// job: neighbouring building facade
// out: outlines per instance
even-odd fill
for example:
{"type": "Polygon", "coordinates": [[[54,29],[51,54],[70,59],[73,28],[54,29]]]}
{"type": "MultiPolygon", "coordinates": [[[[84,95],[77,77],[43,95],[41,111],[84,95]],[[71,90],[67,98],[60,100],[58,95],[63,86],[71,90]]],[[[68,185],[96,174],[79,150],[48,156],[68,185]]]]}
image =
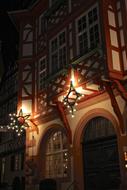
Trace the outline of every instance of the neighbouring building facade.
{"type": "Polygon", "coordinates": [[[24,163],[25,143],[25,136],[17,137],[14,131],[7,130],[5,126],[8,126],[9,122],[9,114],[12,113],[16,113],[17,111],[17,72],[18,70],[16,62],[15,64],[9,66],[6,72],[3,76],[2,79],[0,86],[0,189],[7,187],[9,188],[13,187],[14,183],[17,178],[21,181],[21,184],[24,183],[24,163]]]}
{"type": "Polygon", "coordinates": [[[6,28],[3,24],[0,30],[0,37],[1,41],[0,46],[0,97],[0,189],[10,188],[11,190],[15,185],[15,181],[19,180],[22,185],[22,190],[23,190],[24,178],[24,164],[25,142],[25,136],[17,137],[17,136],[14,131],[8,130],[7,129],[7,125],[9,129],[9,114],[12,113],[16,113],[17,111],[17,102],[18,88],[17,81],[18,66],[16,61],[17,55],[16,47],[18,42],[17,39],[18,34],[14,25],[6,13],[0,16],[5,20],[8,27],[9,34],[7,36],[6,28]]]}
{"type": "Polygon", "coordinates": [[[48,179],[54,179],[58,190],[69,190],[73,189],[77,190],[110,189],[127,190],[127,89],[127,8],[127,4],[126,0],[91,0],[87,1],[81,0],[40,0],[27,10],[19,11],[10,13],[15,19],[19,29],[20,37],[18,65],[18,76],[19,80],[17,113],[22,108],[24,114],[30,114],[31,119],[36,125],[32,125],[26,131],[26,147],[24,176],[25,178],[26,189],[38,189],[48,179]]]}

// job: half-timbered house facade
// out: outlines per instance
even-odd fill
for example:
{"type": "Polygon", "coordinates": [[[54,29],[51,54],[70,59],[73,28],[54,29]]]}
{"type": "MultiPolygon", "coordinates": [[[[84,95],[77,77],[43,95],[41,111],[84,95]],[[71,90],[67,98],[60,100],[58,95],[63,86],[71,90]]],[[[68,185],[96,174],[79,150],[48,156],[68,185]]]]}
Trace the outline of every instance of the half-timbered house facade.
{"type": "Polygon", "coordinates": [[[87,1],[81,0],[42,0],[37,2],[27,10],[10,13],[15,16],[20,33],[20,40],[18,66],[19,66],[19,80],[18,103],[17,112],[22,108],[23,112],[31,115],[31,119],[36,125],[30,127],[26,132],[26,156],[25,167],[26,189],[38,189],[48,179],[53,179],[56,183],[57,189],[61,190],[80,189],[78,190],[109,189],[119,189],[123,190],[127,189],[127,109],[126,105],[127,99],[127,36],[126,32],[127,28],[127,4],[126,0],[91,0],[87,1]]]}

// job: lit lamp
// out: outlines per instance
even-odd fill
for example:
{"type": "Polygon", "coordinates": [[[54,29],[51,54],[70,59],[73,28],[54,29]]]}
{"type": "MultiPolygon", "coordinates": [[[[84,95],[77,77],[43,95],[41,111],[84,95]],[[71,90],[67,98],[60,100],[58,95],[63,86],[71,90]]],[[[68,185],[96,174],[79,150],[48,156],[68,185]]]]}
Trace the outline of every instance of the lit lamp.
{"type": "Polygon", "coordinates": [[[77,105],[77,101],[82,97],[84,96],[84,95],[76,91],[76,88],[74,87],[75,79],[74,75],[74,71],[75,70],[71,69],[71,78],[70,87],[68,92],[66,96],[65,95],[63,101],[65,106],[66,104],[67,106],[70,110],[70,112],[72,115],[72,117],[74,117],[74,113],[76,110],[75,106],[77,105]]]}

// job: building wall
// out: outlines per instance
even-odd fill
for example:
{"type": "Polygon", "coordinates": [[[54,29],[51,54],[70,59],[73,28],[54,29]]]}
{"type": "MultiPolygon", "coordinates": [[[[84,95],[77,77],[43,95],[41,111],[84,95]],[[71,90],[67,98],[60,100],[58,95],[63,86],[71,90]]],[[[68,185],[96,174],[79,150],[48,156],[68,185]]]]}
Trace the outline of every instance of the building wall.
{"type": "Polygon", "coordinates": [[[127,64],[126,59],[126,35],[124,32],[126,24],[123,21],[123,16],[125,16],[125,12],[122,12],[122,1],[111,0],[105,1],[96,1],[92,0],[88,2],[73,0],[75,1],[68,1],[68,4],[59,1],[58,9],[52,6],[49,8],[48,1],[41,1],[28,11],[23,11],[15,14],[20,26],[20,46],[19,69],[19,80],[18,109],[25,106],[29,108],[28,112],[31,113],[32,122],[33,120],[37,125],[27,130],[26,143],[28,147],[26,151],[26,160],[25,171],[29,173],[26,177],[26,189],[33,188],[38,188],[39,181],[45,178],[45,155],[46,139],[54,131],[58,129],[64,130],[67,137],[69,146],[71,167],[69,168],[70,174],[68,180],[56,179],[58,188],[63,190],[71,185],[76,189],[75,182],[79,184],[80,189],[84,190],[83,165],[81,143],[83,140],[84,129],[88,121],[97,116],[102,116],[110,120],[114,127],[117,137],[120,168],[121,176],[121,190],[126,189],[127,185],[126,183],[127,173],[125,165],[125,156],[127,144],[126,139],[126,108],[127,94],[125,89],[127,64]],[[100,38],[99,51],[97,47],[80,55],[80,46],[78,46],[78,29],[76,28],[77,22],[85,12],[85,14],[98,2],[99,16],[98,14],[100,38]],[[78,85],[83,88],[81,92],[85,94],[85,98],[78,102],[77,110],[73,119],[65,106],[59,107],[60,101],[67,93],[69,87],[70,75],[70,65],[74,66],[78,76],[76,90],[78,85]],[[60,74],[57,69],[51,65],[51,45],[54,38],[59,36],[62,30],[66,30],[66,46],[67,50],[66,54],[67,62],[64,66],[65,74],[62,69],[60,74]],[[41,62],[45,68],[42,73],[39,71],[41,62]],[[41,89],[40,78],[43,74],[44,76],[41,89]],[[30,165],[29,163],[34,157],[34,162],[30,165]],[[34,174],[30,174],[32,170],[34,174]],[[46,58],[45,62],[42,61],[46,58]]]}
{"type": "MultiPolygon", "coordinates": [[[[68,183],[61,183],[61,189],[64,189],[68,187],[74,180],[78,182],[81,189],[84,185],[83,183],[84,179],[83,178],[83,165],[81,145],[82,140],[83,136],[83,132],[85,128],[86,123],[93,118],[98,116],[102,116],[110,120],[113,124],[117,137],[118,144],[119,150],[120,165],[121,171],[121,176],[125,177],[126,173],[125,174],[124,158],[123,145],[126,146],[126,143],[124,142],[124,138],[126,138],[126,132],[124,135],[120,133],[119,123],[117,118],[113,110],[110,100],[106,94],[105,92],[105,95],[101,95],[104,97],[95,98],[96,102],[92,100],[88,102],[82,104],[84,105],[78,105],[82,107],[76,113],[74,118],[72,119],[70,114],[67,115],[72,134],[72,142],[73,142],[71,146],[72,152],[73,152],[71,158],[72,162],[71,173],[71,177],[68,183]]],[[[36,146],[34,149],[34,155],[38,157],[39,154],[39,158],[36,160],[41,159],[39,153],[40,149],[43,149],[43,144],[41,144],[46,134],[51,129],[58,125],[62,127],[63,127],[63,125],[59,119],[56,119],[38,126],[39,130],[39,135],[36,134],[36,132],[35,132],[36,146]]],[[[120,106],[121,110],[122,114],[123,113],[126,106],[125,101],[119,96],[117,96],[117,100],[120,106]]]]}

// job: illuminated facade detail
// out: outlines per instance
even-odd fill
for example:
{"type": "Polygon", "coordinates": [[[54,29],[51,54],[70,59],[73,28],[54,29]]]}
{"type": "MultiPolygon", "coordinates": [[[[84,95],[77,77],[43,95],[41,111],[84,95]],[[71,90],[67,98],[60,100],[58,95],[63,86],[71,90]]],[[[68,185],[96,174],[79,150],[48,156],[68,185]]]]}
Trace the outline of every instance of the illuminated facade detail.
{"type": "Polygon", "coordinates": [[[31,124],[32,122],[32,125],[35,125],[31,119],[29,118],[30,116],[30,114],[24,115],[22,110],[21,108],[17,116],[14,112],[14,114],[9,114],[10,118],[11,121],[9,126],[6,127],[9,129],[15,130],[15,131],[19,137],[24,131],[25,129],[26,131],[26,129],[31,127],[30,123],[31,124]]]}
{"type": "Polygon", "coordinates": [[[66,104],[67,106],[70,110],[70,112],[72,115],[72,117],[74,117],[74,113],[76,110],[75,106],[77,105],[77,101],[80,100],[81,97],[83,97],[85,96],[77,92],[74,86],[72,81],[71,80],[70,87],[68,93],[64,98],[63,101],[65,106],[66,104]]]}
{"type": "Polygon", "coordinates": [[[60,132],[62,131],[58,131],[53,134],[47,139],[46,151],[45,155],[46,165],[45,177],[48,178],[66,178],[68,177],[69,169],[69,154],[68,147],[67,138],[64,133],[60,132]]]}

